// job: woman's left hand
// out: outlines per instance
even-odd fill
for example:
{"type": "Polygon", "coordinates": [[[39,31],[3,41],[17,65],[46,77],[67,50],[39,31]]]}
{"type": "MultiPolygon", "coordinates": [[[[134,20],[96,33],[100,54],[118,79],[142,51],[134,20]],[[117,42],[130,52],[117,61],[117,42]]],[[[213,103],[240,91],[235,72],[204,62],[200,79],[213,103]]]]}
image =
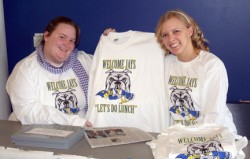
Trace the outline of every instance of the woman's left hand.
{"type": "Polygon", "coordinates": [[[108,28],[104,30],[103,35],[107,36],[110,32],[116,32],[116,30],[112,28],[108,28]]]}

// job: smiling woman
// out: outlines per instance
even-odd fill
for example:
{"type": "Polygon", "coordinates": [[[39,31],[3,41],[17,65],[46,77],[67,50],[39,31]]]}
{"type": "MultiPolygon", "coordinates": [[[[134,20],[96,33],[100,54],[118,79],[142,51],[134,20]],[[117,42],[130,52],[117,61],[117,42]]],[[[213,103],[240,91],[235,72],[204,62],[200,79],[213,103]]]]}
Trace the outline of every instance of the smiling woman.
{"type": "Polygon", "coordinates": [[[79,27],[76,24],[72,23],[66,19],[62,19],[66,17],[62,17],[55,19],[50,23],[54,25],[48,25],[48,26],[45,30],[43,43],[44,47],[44,49],[43,47],[44,56],[48,62],[54,66],[59,67],[63,65],[64,61],[66,61],[72,52],[79,41],[80,31],[79,27]],[[58,23],[61,21],[65,21],[65,23],[58,23]]]}
{"type": "Polygon", "coordinates": [[[88,108],[87,101],[88,75],[92,57],[84,52],[82,51],[78,51],[75,47],[79,44],[80,30],[77,24],[67,17],[58,17],[50,21],[44,32],[44,37],[41,43],[33,53],[22,60],[16,65],[7,82],[7,91],[10,97],[14,112],[13,115],[24,124],[56,124],[80,126],[91,126],[91,123],[85,120],[85,114],[88,108]]]}
{"type": "Polygon", "coordinates": [[[227,99],[228,83],[227,72],[223,62],[215,55],[209,52],[209,48],[204,37],[203,33],[193,18],[192,18],[186,13],[180,10],[170,10],[161,16],[158,23],[156,31],[157,40],[165,51],[169,53],[165,58],[165,73],[166,89],[168,104],[168,109],[171,115],[171,121],[170,126],[179,123],[186,126],[194,125],[196,126],[203,123],[214,123],[224,125],[229,128],[233,133],[237,133],[235,125],[232,118],[232,115],[226,104],[227,99]]]}

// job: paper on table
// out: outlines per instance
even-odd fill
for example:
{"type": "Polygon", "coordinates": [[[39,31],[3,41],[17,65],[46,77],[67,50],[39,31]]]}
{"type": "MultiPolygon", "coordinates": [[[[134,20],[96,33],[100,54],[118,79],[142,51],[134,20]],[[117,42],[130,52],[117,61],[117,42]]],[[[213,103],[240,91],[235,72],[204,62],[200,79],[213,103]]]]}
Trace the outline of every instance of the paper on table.
{"type": "Polygon", "coordinates": [[[0,158],[7,159],[35,159],[33,158],[38,159],[52,159],[53,155],[53,152],[39,151],[26,151],[14,148],[9,148],[10,147],[2,149],[1,147],[0,152],[0,158]]]}
{"type": "Polygon", "coordinates": [[[26,151],[15,148],[7,147],[9,148],[1,147],[0,148],[0,159],[34,159],[34,158],[37,159],[97,159],[95,158],[91,158],[83,156],[72,155],[64,154],[54,155],[54,152],[44,151],[26,151]]]}
{"type": "Polygon", "coordinates": [[[96,158],[92,158],[81,156],[71,155],[61,154],[59,155],[55,155],[54,154],[53,159],[94,159],[96,158]]]}
{"type": "Polygon", "coordinates": [[[24,132],[27,133],[35,134],[44,135],[53,136],[62,137],[66,137],[73,133],[73,131],[59,130],[44,128],[36,128],[32,129],[28,131],[24,132]]]}

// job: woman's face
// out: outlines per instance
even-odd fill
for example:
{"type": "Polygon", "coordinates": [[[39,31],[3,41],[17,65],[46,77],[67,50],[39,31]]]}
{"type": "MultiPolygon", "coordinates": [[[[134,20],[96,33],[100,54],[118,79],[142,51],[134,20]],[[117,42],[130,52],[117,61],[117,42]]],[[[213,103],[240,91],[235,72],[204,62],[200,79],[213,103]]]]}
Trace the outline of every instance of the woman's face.
{"type": "Polygon", "coordinates": [[[76,32],[75,28],[72,25],[62,23],[58,25],[53,32],[49,35],[48,31],[44,33],[44,50],[43,50],[45,55],[44,55],[47,61],[51,64],[55,66],[61,66],[63,63],[70,55],[74,49],[75,48],[76,32]]]}
{"type": "Polygon", "coordinates": [[[188,48],[189,50],[192,46],[191,36],[192,34],[192,29],[191,27],[187,28],[183,22],[178,19],[173,17],[169,19],[163,23],[161,32],[162,38],[162,42],[167,49],[173,54],[177,56],[181,56],[185,55],[185,52],[188,52],[188,48]]]}

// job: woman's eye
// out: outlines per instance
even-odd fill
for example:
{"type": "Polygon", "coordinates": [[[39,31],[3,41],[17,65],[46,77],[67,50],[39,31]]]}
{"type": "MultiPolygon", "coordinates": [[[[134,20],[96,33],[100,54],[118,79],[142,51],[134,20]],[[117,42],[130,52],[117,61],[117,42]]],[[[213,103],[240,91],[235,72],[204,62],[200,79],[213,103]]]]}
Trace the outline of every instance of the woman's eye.
{"type": "Polygon", "coordinates": [[[167,34],[162,34],[162,38],[167,37],[167,34]]]}
{"type": "Polygon", "coordinates": [[[181,31],[178,30],[173,31],[174,34],[176,34],[181,31]]]}
{"type": "Polygon", "coordinates": [[[60,39],[65,39],[65,37],[63,36],[59,36],[60,39]]]}
{"type": "Polygon", "coordinates": [[[74,40],[70,40],[70,43],[75,44],[76,41],[74,40]]]}

